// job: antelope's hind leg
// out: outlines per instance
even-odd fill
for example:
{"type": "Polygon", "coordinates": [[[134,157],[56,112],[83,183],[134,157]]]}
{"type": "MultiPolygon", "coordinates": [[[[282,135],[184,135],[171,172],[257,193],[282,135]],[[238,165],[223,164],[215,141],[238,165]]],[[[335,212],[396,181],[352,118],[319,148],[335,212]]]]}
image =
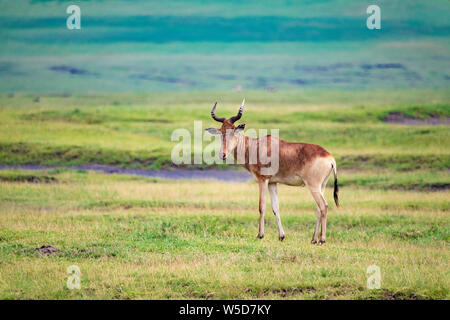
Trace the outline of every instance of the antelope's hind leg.
{"type": "Polygon", "coordinates": [[[312,244],[316,244],[318,241],[318,237],[320,224],[321,218],[321,211],[318,205],[317,207],[317,219],[315,228],[313,236],[311,242],[312,244]]]}
{"type": "Polygon", "coordinates": [[[326,182],[319,188],[310,188],[310,191],[317,205],[317,220],[316,225],[311,243],[316,244],[318,239],[319,227],[320,225],[321,229],[321,235],[320,239],[318,243],[321,244],[325,243],[326,239],[326,225],[327,213],[328,205],[324,197],[324,191],[326,182]]]}
{"type": "Polygon", "coordinates": [[[272,207],[274,215],[275,215],[278,227],[279,237],[279,241],[283,241],[285,237],[285,233],[282,226],[279,208],[278,196],[277,189],[277,184],[275,183],[273,184],[269,184],[268,186],[271,198],[272,207]]]}
{"type": "Polygon", "coordinates": [[[313,237],[310,243],[314,244],[318,243],[321,244],[325,243],[326,239],[326,233],[327,213],[328,205],[324,197],[325,189],[327,182],[332,171],[331,167],[325,171],[326,168],[322,166],[323,168],[319,167],[319,172],[323,172],[326,174],[320,175],[320,174],[313,176],[308,177],[308,181],[305,182],[310,191],[317,205],[317,219],[313,237]],[[321,234],[320,239],[318,242],[319,226],[321,230],[321,234]]]}

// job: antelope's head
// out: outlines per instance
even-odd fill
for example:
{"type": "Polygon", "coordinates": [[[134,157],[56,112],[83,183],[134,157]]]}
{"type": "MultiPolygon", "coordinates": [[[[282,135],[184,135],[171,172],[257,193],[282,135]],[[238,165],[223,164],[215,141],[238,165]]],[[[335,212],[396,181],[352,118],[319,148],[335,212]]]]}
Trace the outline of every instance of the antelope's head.
{"type": "Polygon", "coordinates": [[[237,115],[232,117],[228,119],[224,118],[220,118],[215,115],[215,111],[217,102],[213,106],[211,113],[212,118],[218,122],[222,123],[221,129],[212,128],[204,129],[211,134],[221,135],[221,141],[220,158],[225,161],[227,155],[235,149],[237,145],[238,133],[242,132],[245,128],[245,124],[241,124],[236,127],[234,123],[241,118],[244,106],[245,100],[244,99],[240,108],[237,115]]]}

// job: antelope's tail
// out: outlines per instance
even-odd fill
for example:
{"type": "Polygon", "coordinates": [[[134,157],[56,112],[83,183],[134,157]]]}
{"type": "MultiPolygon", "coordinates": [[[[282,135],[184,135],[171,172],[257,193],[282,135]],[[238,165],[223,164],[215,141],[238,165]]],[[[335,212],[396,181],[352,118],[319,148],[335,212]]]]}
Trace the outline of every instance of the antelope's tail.
{"type": "Polygon", "coordinates": [[[334,176],[334,189],[333,194],[335,203],[338,209],[339,208],[340,208],[338,195],[339,191],[337,176],[337,172],[336,165],[332,163],[333,164],[331,164],[334,176]]]}

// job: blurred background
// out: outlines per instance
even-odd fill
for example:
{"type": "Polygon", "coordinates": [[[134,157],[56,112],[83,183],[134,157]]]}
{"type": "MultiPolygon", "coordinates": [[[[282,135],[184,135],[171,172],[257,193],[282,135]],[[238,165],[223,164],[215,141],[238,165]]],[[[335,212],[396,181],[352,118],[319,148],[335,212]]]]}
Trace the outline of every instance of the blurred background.
{"type": "Polygon", "coordinates": [[[205,90],[264,90],[268,91],[325,88],[330,89],[349,89],[422,88],[447,89],[450,80],[449,2],[445,0],[375,1],[381,9],[381,30],[370,30],[366,28],[367,8],[374,1],[266,1],[208,1],[192,0],[170,1],[78,1],[17,0],[13,1],[0,1],[0,92],[57,93],[180,91],[205,90]],[[66,26],[67,6],[77,4],[81,10],[81,30],[68,30],[66,26]]]}

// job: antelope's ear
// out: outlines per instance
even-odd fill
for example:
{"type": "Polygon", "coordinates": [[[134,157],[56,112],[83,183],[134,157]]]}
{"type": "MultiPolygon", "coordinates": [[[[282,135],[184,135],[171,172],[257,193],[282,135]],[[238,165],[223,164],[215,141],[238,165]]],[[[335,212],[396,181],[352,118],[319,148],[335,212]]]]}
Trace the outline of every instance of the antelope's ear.
{"type": "Polygon", "coordinates": [[[206,131],[213,135],[221,134],[221,131],[215,128],[206,128],[205,131],[206,131]]]}
{"type": "Polygon", "coordinates": [[[245,128],[245,124],[240,124],[240,126],[239,124],[235,130],[236,133],[243,131],[245,128]]]}

